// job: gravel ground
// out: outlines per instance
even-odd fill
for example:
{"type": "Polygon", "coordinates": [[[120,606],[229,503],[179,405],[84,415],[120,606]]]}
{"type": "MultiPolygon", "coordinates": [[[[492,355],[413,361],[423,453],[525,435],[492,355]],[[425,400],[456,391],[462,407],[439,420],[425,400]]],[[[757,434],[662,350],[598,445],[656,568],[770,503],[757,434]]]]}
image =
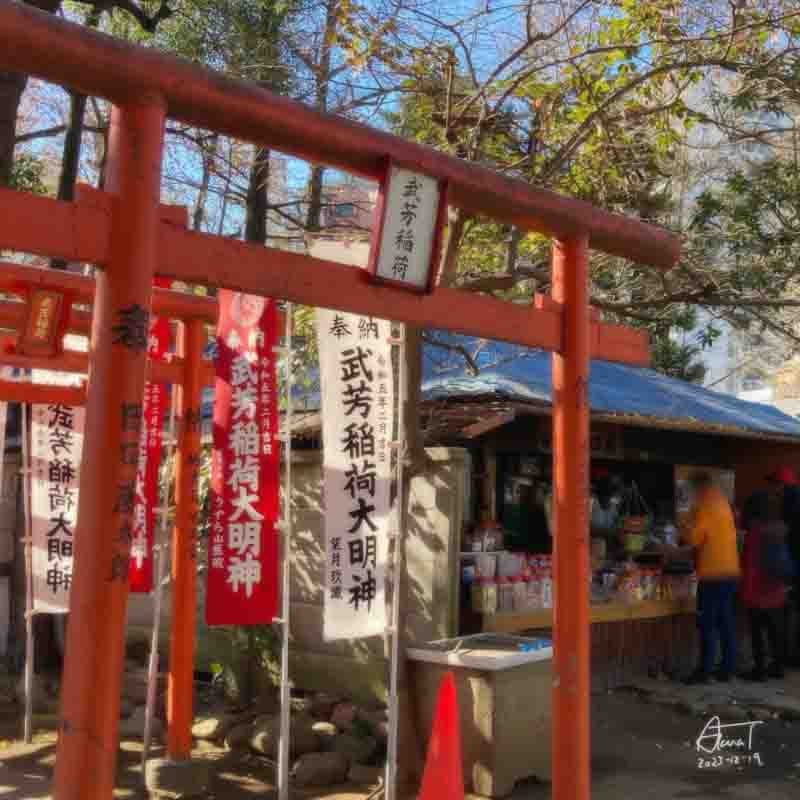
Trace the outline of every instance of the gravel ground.
{"type": "MultiPolygon", "coordinates": [[[[707,721],[666,706],[645,701],[637,692],[617,692],[593,697],[593,800],[787,800],[800,797],[800,723],[766,719],[755,731],[754,745],[765,766],[740,768],[726,766],[710,769],[699,769],[695,742],[707,721]]],[[[56,742],[52,732],[38,730],[34,744],[27,747],[12,739],[19,725],[12,717],[0,721],[0,765],[0,800],[48,800],[56,742]]],[[[273,790],[271,770],[256,759],[230,761],[216,748],[204,747],[195,754],[219,762],[210,799],[249,800],[271,796],[273,790]]],[[[139,768],[141,745],[136,742],[123,742],[116,798],[144,799],[139,768]]],[[[343,787],[335,791],[292,794],[298,798],[324,798],[328,800],[363,800],[365,795],[356,788],[343,787]]],[[[512,800],[544,800],[552,795],[549,786],[530,782],[517,787],[512,800]]],[[[787,694],[794,694],[800,679],[787,685],[787,694]]]]}

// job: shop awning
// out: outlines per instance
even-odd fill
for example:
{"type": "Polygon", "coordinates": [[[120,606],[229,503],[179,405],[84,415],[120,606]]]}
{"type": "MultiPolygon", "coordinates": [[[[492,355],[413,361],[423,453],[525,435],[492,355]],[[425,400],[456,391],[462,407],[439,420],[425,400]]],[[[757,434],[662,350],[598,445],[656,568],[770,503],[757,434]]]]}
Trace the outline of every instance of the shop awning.
{"type": "MultiPolygon", "coordinates": [[[[736,435],[800,440],[800,421],[769,405],[744,401],[646,369],[601,361],[592,361],[589,394],[593,417],[627,424],[736,435]]],[[[480,417],[487,420],[538,408],[546,413],[551,401],[551,357],[549,353],[507,344],[436,332],[428,334],[429,342],[424,348],[423,400],[452,409],[456,406],[484,407],[480,417]]],[[[464,414],[464,425],[471,423],[464,414]]]]}

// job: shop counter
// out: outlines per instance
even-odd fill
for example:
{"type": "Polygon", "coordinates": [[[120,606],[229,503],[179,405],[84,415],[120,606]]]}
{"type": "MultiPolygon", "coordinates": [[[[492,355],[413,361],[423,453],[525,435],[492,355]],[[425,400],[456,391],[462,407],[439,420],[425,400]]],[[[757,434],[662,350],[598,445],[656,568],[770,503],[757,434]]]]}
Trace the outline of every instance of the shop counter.
{"type": "MultiPolygon", "coordinates": [[[[652,600],[629,604],[611,603],[592,605],[590,610],[592,623],[653,619],[695,613],[696,607],[694,598],[679,600],[652,600]]],[[[483,616],[482,630],[486,632],[499,633],[509,633],[552,628],[552,609],[543,609],[520,613],[506,612],[483,616]]]]}
{"type": "Polygon", "coordinates": [[[510,794],[519,780],[532,777],[549,782],[551,774],[551,742],[552,648],[549,641],[495,634],[479,634],[413,646],[407,651],[412,683],[415,691],[419,730],[428,733],[431,729],[438,690],[443,676],[449,671],[453,672],[457,689],[465,789],[479,796],[499,799],[510,794]]]}

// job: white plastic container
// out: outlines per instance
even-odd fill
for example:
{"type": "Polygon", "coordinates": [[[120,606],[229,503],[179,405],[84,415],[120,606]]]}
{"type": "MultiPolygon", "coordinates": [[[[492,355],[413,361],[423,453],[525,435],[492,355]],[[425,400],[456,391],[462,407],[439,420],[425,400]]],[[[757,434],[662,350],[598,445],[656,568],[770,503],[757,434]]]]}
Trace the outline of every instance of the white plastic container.
{"type": "Polygon", "coordinates": [[[542,608],[548,609],[552,608],[553,599],[552,592],[552,579],[549,570],[543,574],[541,594],[542,596],[542,608]]]}

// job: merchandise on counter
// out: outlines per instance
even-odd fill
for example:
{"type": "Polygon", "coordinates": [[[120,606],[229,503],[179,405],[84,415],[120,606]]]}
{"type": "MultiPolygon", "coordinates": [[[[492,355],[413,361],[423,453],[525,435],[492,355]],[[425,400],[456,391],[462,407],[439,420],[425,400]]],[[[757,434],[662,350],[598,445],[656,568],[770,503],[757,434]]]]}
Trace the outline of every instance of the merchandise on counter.
{"type": "Polygon", "coordinates": [[[528,610],[528,580],[521,575],[511,579],[512,583],[513,601],[513,611],[516,613],[523,613],[528,610]]]}
{"type": "Polygon", "coordinates": [[[482,529],[483,541],[483,552],[496,552],[504,549],[504,534],[500,525],[496,522],[492,521],[485,524],[482,529]]]}
{"type": "Polygon", "coordinates": [[[625,552],[630,555],[641,553],[644,548],[646,537],[643,533],[636,533],[628,531],[625,531],[623,537],[623,544],[625,552]]]}
{"type": "Polygon", "coordinates": [[[491,554],[483,554],[476,557],[476,564],[477,574],[482,577],[495,578],[497,574],[497,566],[498,556],[491,554]]]}
{"type": "Polygon", "coordinates": [[[503,552],[499,554],[498,563],[498,577],[510,578],[522,574],[524,562],[526,561],[525,556],[517,553],[503,552]]]}
{"type": "Polygon", "coordinates": [[[553,600],[553,591],[551,574],[549,569],[543,574],[542,585],[542,608],[547,609],[552,608],[553,600]]]}
{"type": "Polygon", "coordinates": [[[532,570],[527,589],[528,593],[526,610],[531,611],[539,610],[542,606],[542,581],[540,571],[538,568],[532,570]]]}
{"type": "Polygon", "coordinates": [[[479,577],[472,585],[472,603],[473,611],[481,614],[492,615],[497,613],[498,607],[498,589],[497,584],[494,578],[479,577]]]}
{"type": "Polygon", "coordinates": [[[607,544],[605,539],[598,537],[596,537],[591,539],[591,550],[592,558],[600,562],[605,561],[607,554],[607,544]]]}
{"type": "Polygon", "coordinates": [[[497,580],[497,609],[499,613],[510,613],[514,611],[514,597],[513,586],[510,578],[501,576],[497,580]]]}

